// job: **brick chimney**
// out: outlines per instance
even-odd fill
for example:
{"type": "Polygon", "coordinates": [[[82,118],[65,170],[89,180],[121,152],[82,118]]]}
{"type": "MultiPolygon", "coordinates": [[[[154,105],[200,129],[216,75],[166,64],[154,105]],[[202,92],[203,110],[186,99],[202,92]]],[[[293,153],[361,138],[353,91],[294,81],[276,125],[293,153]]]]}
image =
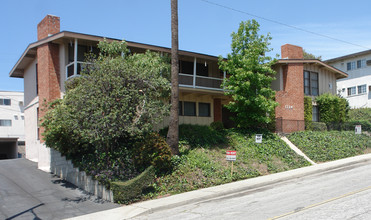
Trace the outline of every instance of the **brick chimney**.
{"type": "MultiPolygon", "coordinates": [[[[37,72],[39,104],[40,112],[39,110],[38,117],[41,119],[45,114],[44,108],[44,104],[54,100],[60,98],[61,94],[60,81],[60,71],[59,48],[61,46],[55,43],[49,42],[44,44],[37,47],[37,72]]],[[[37,25],[38,39],[39,40],[43,39],[49,36],[60,32],[60,18],[52,15],[48,15],[37,25]]],[[[41,135],[45,129],[41,126],[39,134],[40,142],[43,142],[41,135]]]]}
{"type": "Polygon", "coordinates": [[[281,46],[281,59],[303,59],[303,51],[302,47],[297,46],[289,44],[286,44],[281,46]]]}
{"type": "Polygon", "coordinates": [[[51,15],[47,15],[37,26],[37,30],[38,40],[40,40],[49,36],[60,32],[60,17],[55,16],[51,15]]]}

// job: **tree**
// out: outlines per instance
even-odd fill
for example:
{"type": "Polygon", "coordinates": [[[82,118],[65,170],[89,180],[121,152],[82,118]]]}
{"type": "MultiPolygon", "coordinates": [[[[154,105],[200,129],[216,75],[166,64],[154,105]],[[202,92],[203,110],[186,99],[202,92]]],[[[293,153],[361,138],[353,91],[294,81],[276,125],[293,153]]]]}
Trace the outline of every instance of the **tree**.
{"type": "Polygon", "coordinates": [[[223,84],[226,94],[232,97],[232,101],[226,106],[229,110],[236,113],[235,121],[238,127],[246,128],[260,126],[265,126],[272,121],[272,115],[274,115],[274,111],[277,104],[274,100],[275,96],[275,92],[270,87],[275,75],[275,71],[271,67],[275,60],[265,54],[272,50],[268,48],[271,37],[258,34],[259,28],[259,23],[253,20],[251,21],[241,22],[238,31],[231,34],[232,38],[232,42],[231,46],[232,52],[227,55],[227,60],[224,60],[220,55],[219,60],[220,69],[227,72],[230,77],[224,80],[223,84]]]}
{"type": "Polygon", "coordinates": [[[341,123],[346,121],[349,109],[349,105],[347,100],[344,98],[339,97],[339,96],[328,93],[325,93],[315,98],[319,108],[320,118],[321,122],[330,123],[341,123]]]}
{"type": "Polygon", "coordinates": [[[307,52],[304,50],[303,51],[303,58],[306,59],[315,59],[322,60],[322,56],[316,56],[312,54],[307,52]]]}
{"type": "Polygon", "coordinates": [[[100,55],[96,58],[92,57],[87,60],[90,64],[86,66],[81,76],[68,81],[64,98],[54,103],[48,111],[42,124],[45,128],[44,136],[46,145],[61,151],[62,154],[72,157],[80,157],[85,154],[94,154],[103,158],[107,166],[114,162],[112,155],[129,149],[133,140],[137,140],[152,131],[153,126],[160,122],[168,113],[169,105],[164,101],[168,98],[170,89],[168,60],[156,53],[148,51],[142,54],[129,54],[125,42],[114,42],[110,43],[103,41],[98,44],[100,55]]]}
{"type": "Polygon", "coordinates": [[[178,145],[179,141],[179,96],[178,73],[179,73],[178,50],[178,4],[177,0],[171,0],[171,29],[172,37],[171,60],[171,103],[170,118],[169,127],[167,135],[167,142],[171,149],[173,155],[179,154],[179,149],[178,145]]]}

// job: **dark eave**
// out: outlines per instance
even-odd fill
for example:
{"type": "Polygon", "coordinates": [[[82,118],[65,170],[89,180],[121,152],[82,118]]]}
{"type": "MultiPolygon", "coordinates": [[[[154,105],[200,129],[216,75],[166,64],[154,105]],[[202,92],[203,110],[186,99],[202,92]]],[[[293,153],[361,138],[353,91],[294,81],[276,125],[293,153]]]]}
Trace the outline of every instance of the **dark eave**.
{"type": "Polygon", "coordinates": [[[319,65],[327,69],[336,74],[336,78],[339,79],[348,77],[348,74],[338,69],[323,62],[319,60],[315,59],[279,59],[275,65],[284,64],[306,64],[314,64],[319,65]]]}

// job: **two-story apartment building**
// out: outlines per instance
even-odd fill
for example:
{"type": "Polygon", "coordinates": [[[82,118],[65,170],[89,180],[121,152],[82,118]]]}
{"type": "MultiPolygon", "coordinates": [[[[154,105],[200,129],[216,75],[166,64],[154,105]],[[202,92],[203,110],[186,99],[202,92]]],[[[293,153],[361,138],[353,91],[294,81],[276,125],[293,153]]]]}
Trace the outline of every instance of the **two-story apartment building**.
{"type": "Polygon", "coordinates": [[[272,88],[277,91],[276,94],[276,101],[280,104],[276,109],[276,131],[286,133],[305,129],[304,114],[304,96],[311,96],[313,100],[313,121],[319,121],[320,116],[317,105],[314,101],[315,97],[325,93],[329,93],[336,94],[336,80],[347,77],[346,73],[327,64],[319,60],[313,59],[303,59],[303,49],[298,46],[288,44],[281,46],[281,59],[272,67],[277,71],[276,79],[272,84],[272,88]]]}
{"type": "Polygon", "coordinates": [[[337,80],[337,85],[338,93],[343,97],[347,99],[351,108],[371,108],[371,50],[367,50],[357,53],[355,53],[327,60],[325,62],[332,66],[345,72],[350,76],[348,78],[342,79],[337,80]]]}
{"type": "MultiPolygon", "coordinates": [[[[84,62],[84,53],[89,52],[98,53],[97,46],[98,42],[104,39],[103,37],[65,31],[60,31],[60,17],[48,15],[38,24],[38,41],[30,44],[10,72],[10,76],[24,78],[24,89],[25,93],[24,102],[25,109],[26,157],[31,160],[38,161],[38,168],[49,171],[51,159],[50,149],[46,148],[41,137],[42,130],[39,126],[39,119],[44,116],[43,103],[63,97],[65,90],[65,82],[71,78],[79,75],[84,62]]],[[[282,58],[274,67],[278,72],[277,79],[272,86],[277,92],[276,99],[280,104],[276,110],[279,132],[290,132],[304,129],[304,94],[315,96],[324,92],[336,92],[335,79],[346,77],[345,73],[317,60],[303,60],[303,52],[301,48],[293,45],[283,45],[282,50],[282,58]]],[[[180,124],[193,124],[208,125],[214,121],[221,121],[226,125],[230,123],[229,117],[231,113],[222,106],[229,102],[230,97],[225,96],[221,84],[227,74],[220,71],[218,65],[218,57],[203,54],[179,50],[180,69],[179,76],[180,124]]],[[[168,48],[127,41],[128,48],[133,53],[141,53],[147,50],[156,51],[163,54],[170,54],[170,49],[168,48]]],[[[165,119],[161,126],[166,126],[169,120],[165,119]]],[[[115,41],[119,39],[105,38],[109,41],[115,41]]]]}
{"type": "MultiPolygon", "coordinates": [[[[38,24],[38,41],[30,44],[10,72],[11,77],[24,78],[24,87],[25,95],[24,99],[25,113],[25,126],[27,147],[26,152],[26,158],[38,162],[40,169],[48,170],[50,162],[50,149],[46,148],[41,137],[43,130],[39,126],[39,119],[44,116],[43,103],[62,97],[65,91],[65,82],[71,78],[79,75],[85,59],[84,55],[88,52],[97,53],[97,44],[104,39],[103,37],[65,31],[60,31],[60,17],[48,15],[38,24]]],[[[218,67],[218,58],[219,57],[179,50],[179,57],[180,63],[179,84],[180,113],[179,123],[208,125],[214,121],[222,121],[222,105],[226,103],[228,99],[220,86],[225,75],[218,67]]],[[[141,53],[147,50],[156,51],[163,54],[171,54],[170,48],[168,48],[127,41],[128,47],[131,53],[141,53]]],[[[105,38],[109,41],[117,41],[118,39],[105,38]]],[[[163,125],[167,124],[168,120],[164,120],[163,125]]]]}
{"type": "Polygon", "coordinates": [[[0,91],[0,159],[9,159],[18,158],[18,152],[24,152],[25,143],[24,122],[24,115],[23,92],[5,91],[0,91]]]}

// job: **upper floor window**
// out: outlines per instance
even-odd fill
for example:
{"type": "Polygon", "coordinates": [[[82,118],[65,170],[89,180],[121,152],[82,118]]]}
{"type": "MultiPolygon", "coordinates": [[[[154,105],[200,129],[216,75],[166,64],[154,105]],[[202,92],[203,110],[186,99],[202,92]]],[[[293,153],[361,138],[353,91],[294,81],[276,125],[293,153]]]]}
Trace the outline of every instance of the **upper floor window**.
{"type": "Polygon", "coordinates": [[[355,86],[353,87],[349,87],[347,90],[348,96],[355,95],[356,93],[356,87],[355,86]]]}
{"type": "Polygon", "coordinates": [[[352,70],[358,69],[366,67],[366,59],[361,59],[363,60],[359,60],[350,62],[347,63],[347,71],[352,70]]]}
{"type": "Polygon", "coordinates": [[[318,96],[319,92],[318,79],[318,73],[314,72],[306,71],[304,71],[304,91],[305,95],[307,95],[318,96]]]}
{"type": "Polygon", "coordinates": [[[366,84],[358,86],[358,94],[362,94],[366,93],[366,84]]]}
{"type": "Polygon", "coordinates": [[[10,120],[1,119],[0,122],[0,126],[12,126],[12,121],[10,120]]]}
{"type": "Polygon", "coordinates": [[[0,105],[6,105],[10,106],[11,104],[11,99],[0,99],[0,105]]]}

